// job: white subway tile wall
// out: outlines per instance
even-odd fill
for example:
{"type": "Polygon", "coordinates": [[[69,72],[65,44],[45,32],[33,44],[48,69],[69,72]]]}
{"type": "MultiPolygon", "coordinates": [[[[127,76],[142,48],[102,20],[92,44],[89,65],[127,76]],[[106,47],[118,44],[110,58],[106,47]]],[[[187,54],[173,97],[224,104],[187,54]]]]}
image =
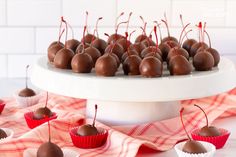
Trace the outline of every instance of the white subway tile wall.
{"type": "MultiPolygon", "coordinates": [[[[130,30],[137,29],[136,35],[141,31],[138,27],[143,24],[139,18],[141,14],[148,23],[148,32],[150,31],[154,20],[159,21],[164,18],[164,12],[166,12],[170,28],[172,34],[178,37],[181,29],[179,14],[183,14],[184,22],[190,22],[194,31],[191,35],[197,37],[195,25],[200,21],[207,21],[207,30],[211,36],[212,46],[218,49],[222,55],[226,56],[236,62],[236,22],[235,18],[236,12],[236,0],[201,0],[197,1],[193,0],[107,0],[0,0],[0,77],[23,77],[25,72],[25,64],[32,64],[40,57],[46,54],[48,45],[53,41],[57,40],[58,36],[58,28],[60,21],[60,16],[64,16],[67,21],[74,27],[74,37],[78,39],[82,37],[83,26],[85,22],[85,11],[89,11],[88,26],[91,33],[98,17],[104,17],[99,26],[99,30],[100,37],[107,39],[103,32],[110,33],[114,32],[115,19],[121,12],[125,11],[125,16],[120,19],[125,22],[130,11],[134,12],[133,13],[130,24],[130,30]]],[[[124,24],[118,32],[124,32],[125,26],[124,24]]],[[[166,35],[166,29],[162,28],[163,35],[166,35]]],[[[69,32],[69,38],[71,38],[71,32],[69,32]]]]}

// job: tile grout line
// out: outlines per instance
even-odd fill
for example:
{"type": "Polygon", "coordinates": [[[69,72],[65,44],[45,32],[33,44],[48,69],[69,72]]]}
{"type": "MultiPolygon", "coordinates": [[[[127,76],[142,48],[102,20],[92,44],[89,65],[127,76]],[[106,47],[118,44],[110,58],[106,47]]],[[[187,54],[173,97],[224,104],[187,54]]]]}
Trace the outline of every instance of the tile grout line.
{"type": "Polygon", "coordinates": [[[5,0],[5,25],[8,26],[8,2],[9,1],[5,0]]]}

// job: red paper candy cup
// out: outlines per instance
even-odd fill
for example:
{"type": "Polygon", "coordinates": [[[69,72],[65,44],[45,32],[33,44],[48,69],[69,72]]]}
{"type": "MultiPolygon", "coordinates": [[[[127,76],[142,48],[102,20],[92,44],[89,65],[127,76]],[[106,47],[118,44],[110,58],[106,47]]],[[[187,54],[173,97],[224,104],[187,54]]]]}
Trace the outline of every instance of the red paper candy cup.
{"type": "Polygon", "coordinates": [[[96,148],[101,146],[105,144],[108,136],[108,132],[107,130],[98,128],[98,129],[100,133],[96,135],[86,136],[81,136],[77,134],[78,127],[77,127],[70,129],[70,134],[72,141],[74,145],[75,146],[79,148],[89,149],[92,148],[96,148]]]}
{"type": "Polygon", "coordinates": [[[5,103],[4,102],[0,102],[0,114],[1,114],[5,106],[5,103]]]}
{"type": "Polygon", "coordinates": [[[221,135],[220,136],[208,137],[198,135],[198,134],[200,130],[201,129],[197,129],[193,131],[192,131],[191,135],[194,140],[203,141],[205,141],[213,144],[214,146],[215,144],[216,149],[218,149],[222,148],[225,144],[227,140],[230,135],[230,132],[227,130],[221,128],[219,129],[221,133],[221,135]]]}
{"type": "Polygon", "coordinates": [[[24,116],[26,121],[29,128],[32,129],[40,125],[53,119],[56,119],[57,117],[56,113],[54,113],[54,111],[52,116],[48,118],[44,118],[39,120],[33,119],[33,112],[27,112],[29,113],[25,113],[24,116]]]}

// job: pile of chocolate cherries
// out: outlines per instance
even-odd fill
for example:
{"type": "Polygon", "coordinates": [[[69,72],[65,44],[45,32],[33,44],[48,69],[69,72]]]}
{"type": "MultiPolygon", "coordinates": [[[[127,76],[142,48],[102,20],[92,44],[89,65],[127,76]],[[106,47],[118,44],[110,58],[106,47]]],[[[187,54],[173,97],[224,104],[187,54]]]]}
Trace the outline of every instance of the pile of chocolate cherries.
{"type": "Polygon", "coordinates": [[[48,49],[48,60],[55,68],[64,69],[72,69],[73,72],[78,73],[89,73],[94,70],[97,76],[115,76],[117,71],[122,67],[124,75],[140,75],[144,77],[161,77],[163,74],[163,68],[166,64],[170,74],[171,75],[186,75],[191,74],[193,70],[198,71],[208,71],[217,66],[220,60],[220,56],[217,50],[211,47],[211,41],[209,35],[206,30],[206,23],[199,22],[197,26],[199,33],[199,40],[190,39],[187,34],[193,30],[188,29],[189,23],[185,25],[180,14],[180,19],[183,28],[178,39],[170,35],[166,14],[160,23],[154,20],[154,26],[150,34],[146,33],[147,22],[140,16],[143,23],[142,29],[142,33],[136,37],[136,38],[133,44],[131,40],[131,37],[135,30],[129,33],[128,30],[132,11],[129,15],[127,21],[118,23],[120,17],[124,15],[123,11],[116,19],[115,32],[116,33],[109,35],[105,33],[108,38],[106,42],[104,39],[99,38],[98,28],[98,24],[102,17],[98,18],[93,34],[89,33],[87,27],[88,12],[86,12],[86,20],[81,41],[74,39],[73,34],[73,29],[65,19],[61,16],[61,21],[58,40],[51,43],[48,49]],[[163,23],[167,29],[168,37],[162,38],[160,26],[163,23]],[[119,25],[126,25],[126,30],[124,35],[118,33],[119,25]],[[68,28],[70,28],[72,35],[72,39],[67,40],[68,32],[68,28]],[[65,43],[60,42],[62,36],[65,31],[65,43]],[[205,36],[207,36],[209,41],[209,46],[204,41],[205,36]],[[157,29],[159,30],[160,43],[158,42],[157,29]],[[155,37],[155,41],[152,40],[153,33],[155,37]]]}

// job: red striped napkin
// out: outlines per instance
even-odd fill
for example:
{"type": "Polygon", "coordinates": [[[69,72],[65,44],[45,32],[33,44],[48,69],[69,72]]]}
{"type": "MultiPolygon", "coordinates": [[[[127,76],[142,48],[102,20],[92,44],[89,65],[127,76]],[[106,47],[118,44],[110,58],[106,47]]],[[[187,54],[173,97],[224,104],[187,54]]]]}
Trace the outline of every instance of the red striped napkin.
{"type": "MultiPolygon", "coordinates": [[[[108,139],[105,145],[99,148],[93,149],[80,149],[73,147],[69,133],[69,129],[80,124],[84,121],[84,115],[86,100],[82,99],[77,99],[51,94],[50,93],[48,105],[52,110],[58,114],[58,119],[51,121],[52,141],[62,147],[69,147],[79,152],[82,156],[91,157],[89,156],[104,157],[109,156],[125,157],[127,156],[132,157],[136,155],[140,147],[143,146],[151,148],[158,151],[165,151],[171,149],[177,142],[187,138],[181,126],[179,117],[174,118],[141,125],[117,126],[107,126],[101,123],[97,122],[97,126],[103,127],[109,130],[109,134],[108,139]]],[[[38,148],[40,144],[48,140],[47,125],[46,123],[32,130],[29,129],[24,119],[24,113],[34,110],[39,107],[44,106],[45,98],[41,98],[40,102],[37,105],[22,109],[18,108],[14,99],[6,99],[7,104],[0,118],[0,127],[9,128],[13,129],[15,133],[14,139],[0,144],[0,157],[23,157],[23,151],[28,148],[38,148]]],[[[204,116],[199,109],[193,106],[193,104],[197,104],[203,107],[207,114],[211,124],[216,119],[218,119],[232,116],[236,116],[236,89],[216,96],[193,100],[182,101],[182,106],[186,108],[185,120],[185,124],[188,131],[190,131],[198,127],[201,127],[205,125],[205,121],[204,116]]],[[[87,119],[88,122],[91,122],[91,119],[87,119]]]]}

